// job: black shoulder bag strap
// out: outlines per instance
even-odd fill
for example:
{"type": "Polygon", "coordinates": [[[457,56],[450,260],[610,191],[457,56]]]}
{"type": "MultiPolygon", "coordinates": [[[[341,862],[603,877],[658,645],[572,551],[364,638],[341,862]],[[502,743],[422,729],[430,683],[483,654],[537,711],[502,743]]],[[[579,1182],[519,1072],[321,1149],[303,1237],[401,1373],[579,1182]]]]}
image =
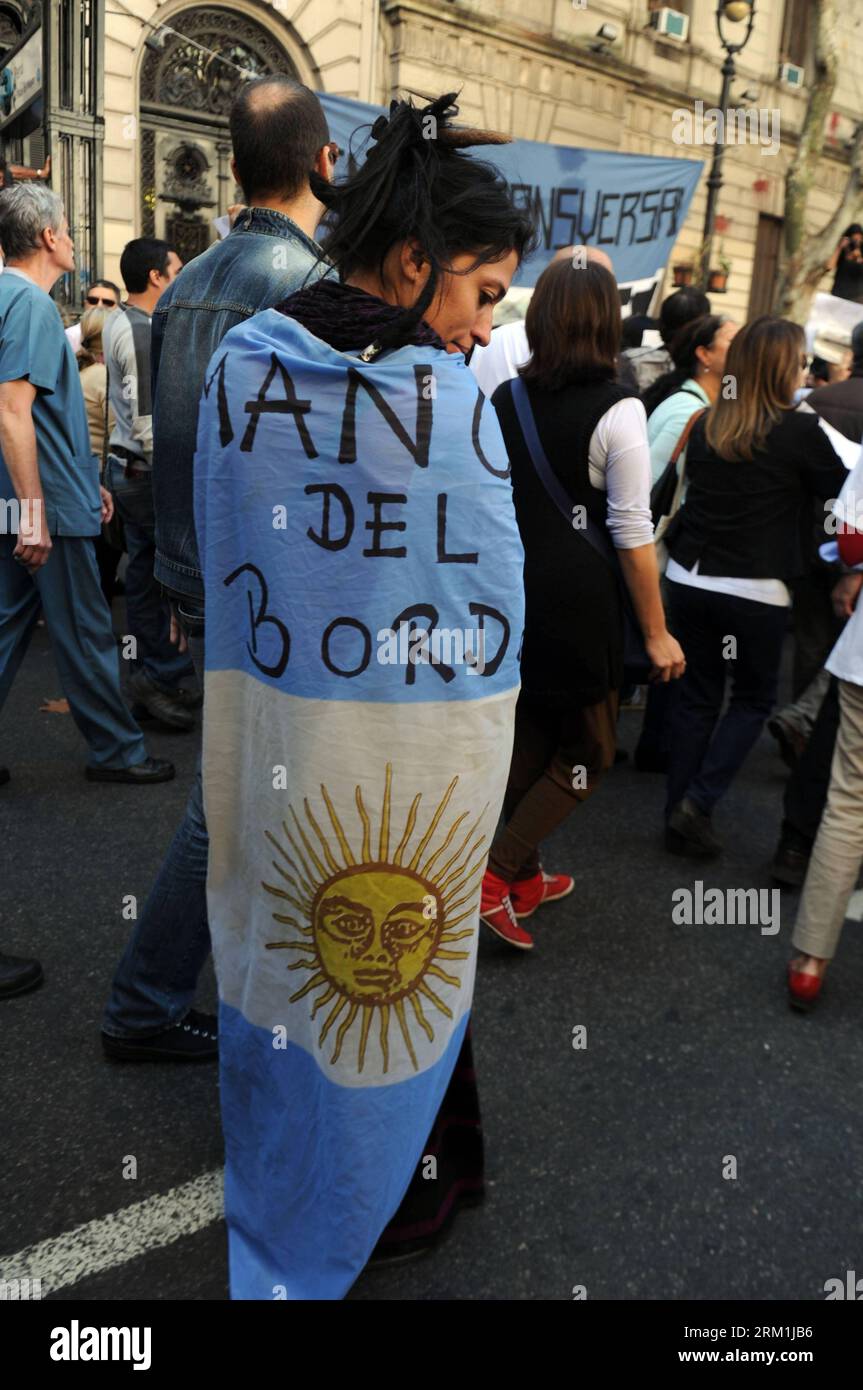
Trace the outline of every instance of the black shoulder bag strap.
{"type": "Polygon", "coordinates": [[[586,525],[577,527],[573,526],[573,503],[551,466],[540,440],[526,385],[519,375],[511,380],[512,396],[522,433],[535,470],[547,493],[577,535],[582,536],[613,571],[619,585],[624,619],[624,661],[628,680],[639,683],[645,681],[651,667],[645,648],[641,632],[613,545],[605,529],[599,526],[586,513],[586,525]]]}

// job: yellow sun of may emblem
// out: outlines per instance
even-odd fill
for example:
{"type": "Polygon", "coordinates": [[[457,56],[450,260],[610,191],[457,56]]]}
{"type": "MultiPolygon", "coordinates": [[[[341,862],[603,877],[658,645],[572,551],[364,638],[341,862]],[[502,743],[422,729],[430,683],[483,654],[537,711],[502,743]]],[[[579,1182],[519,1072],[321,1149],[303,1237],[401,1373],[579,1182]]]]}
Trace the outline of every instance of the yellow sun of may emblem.
{"type": "Polygon", "coordinates": [[[387,763],[376,853],[372,848],[372,824],[358,785],[354,797],[363,835],[359,855],[352,849],[326,787],[320,786],[333,834],[324,832],[304,799],[305,828],[291,806],[292,829],[283,821],[286,846],[268,832],[264,832],[283,862],[271,862],[286,887],[263,882],[263,889],[289,906],[271,916],[299,934],[293,939],[268,943],[267,949],[298,952],[290,971],[308,971],[312,974],[290,998],[291,1004],[319,990],[310,1018],[333,1001],[320,1029],[319,1047],[339,1019],[331,1063],[338,1061],[346,1037],[355,1025],[359,1028],[358,1071],[362,1071],[375,1012],[384,1074],[389,1067],[391,1017],[393,1013],[414,1069],[419,1070],[410,1029],[418,1026],[433,1043],[434,1030],[422,1007],[424,1002],[451,1020],[453,1012],[428,983],[427,976],[458,989],[462,981],[439,963],[468,960],[470,952],[454,945],[473,934],[474,927],[457,928],[473,914],[486,854],[481,853],[485,838],[476,832],[487,807],[466,827],[467,811],[452,820],[445,832],[442,823],[459,778],[452,780],[413,850],[408,850],[417,824],[421,794],[415,795],[396,849],[390,851],[392,769],[387,763]]]}

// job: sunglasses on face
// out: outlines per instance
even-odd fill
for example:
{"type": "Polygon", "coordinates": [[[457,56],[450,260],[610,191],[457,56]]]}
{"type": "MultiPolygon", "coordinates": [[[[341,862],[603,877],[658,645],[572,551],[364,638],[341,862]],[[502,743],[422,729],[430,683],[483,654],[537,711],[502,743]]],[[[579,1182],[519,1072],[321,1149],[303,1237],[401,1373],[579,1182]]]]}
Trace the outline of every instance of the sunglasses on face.
{"type": "Polygon", "coordinates": [[[88,305],[92,306],[113,307],[117,307],[117,301],[112,298],[101,298],[95,295],[87,295],[85,301],[88,305]]]}
{"type": "Polygon", "coordinates": [[[328,157],[331,165],[335,165],[337,161],[341,158],[344,152],[340,148],[334,141],[328,148],[328,157]]]}

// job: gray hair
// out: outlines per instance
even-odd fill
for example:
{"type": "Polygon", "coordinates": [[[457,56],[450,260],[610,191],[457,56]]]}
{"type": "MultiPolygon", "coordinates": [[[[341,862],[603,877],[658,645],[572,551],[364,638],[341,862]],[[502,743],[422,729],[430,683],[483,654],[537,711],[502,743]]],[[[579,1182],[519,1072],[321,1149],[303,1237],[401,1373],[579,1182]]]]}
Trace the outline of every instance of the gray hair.
{"type": "Polygon", "coordinates": [[[65,214],[63,202],[59,195],[44,184],[18,182],[0,192],[0,246],[7,261],[26,260],[42,248],[41,232],[48,227],[59,233],[65,214]]]}

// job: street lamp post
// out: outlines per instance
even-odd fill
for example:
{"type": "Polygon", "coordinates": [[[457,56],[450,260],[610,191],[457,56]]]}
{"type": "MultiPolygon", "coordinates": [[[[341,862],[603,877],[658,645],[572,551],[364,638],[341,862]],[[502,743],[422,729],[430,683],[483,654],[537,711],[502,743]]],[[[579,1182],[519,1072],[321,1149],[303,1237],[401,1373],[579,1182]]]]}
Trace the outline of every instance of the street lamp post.
{"type": "Polygon", "coordinates": [[[726,54],[722,69],[722,87],[720,101],[722,120],[721,139],[717,138],[714,145],[711,167],[707,182],[707,197],[701,269],[702,288],[706,288],[709,274],[719,191],[722,185],[722,163],[725,145],[727,109],[731,85],[736,74],[735,55],[743,49],[751,36],[755,15],[755,0],[718,0],[716,11],[716,23],[719,39],[726,54]],[[734,43],[723,33],[723,19],[733,24],[748,20],[746,31],[741,41],[734,43]]]}

